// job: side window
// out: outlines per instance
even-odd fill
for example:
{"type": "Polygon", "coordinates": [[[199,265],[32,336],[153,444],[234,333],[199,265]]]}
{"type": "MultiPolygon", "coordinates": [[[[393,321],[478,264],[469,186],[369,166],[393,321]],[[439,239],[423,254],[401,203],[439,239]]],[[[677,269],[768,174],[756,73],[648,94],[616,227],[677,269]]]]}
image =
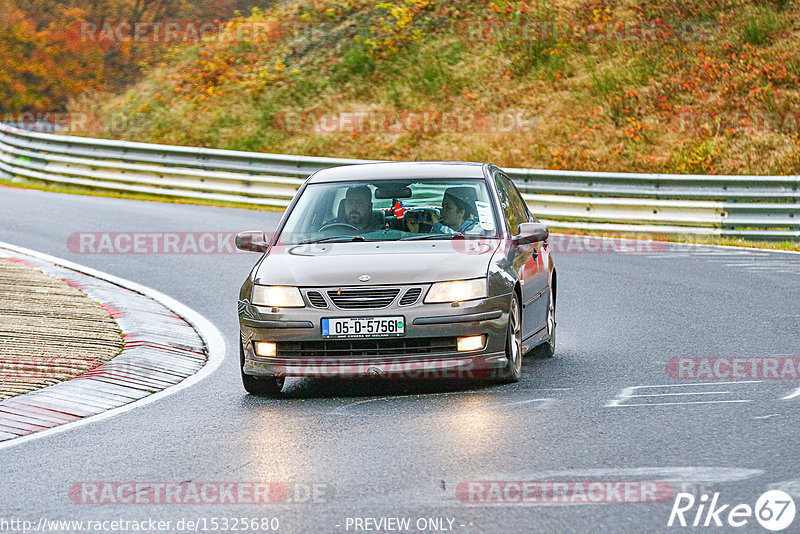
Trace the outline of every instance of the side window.
{"type": "Polygon", "coordinates": [[[495,179],[499,194],[504,216],[508,224],[509,229],[512,234],[516,234],[518,230],[519,225],[529,221],[529,217],[527,209],[521,196],[511,180],[502,174],[496,173],[495,179]]]}
{"type": "Polygon", "coordinates": [[[532,216],[525,202],[515,184],[510,179],[503,175],[503,177],[510,185],[513,192],[511,195],[512,197],[512,202],[515,207],[515,212],[519,214],[521,223],[530,222],[533,220],[538,222],[536,218],[532,216]]]}

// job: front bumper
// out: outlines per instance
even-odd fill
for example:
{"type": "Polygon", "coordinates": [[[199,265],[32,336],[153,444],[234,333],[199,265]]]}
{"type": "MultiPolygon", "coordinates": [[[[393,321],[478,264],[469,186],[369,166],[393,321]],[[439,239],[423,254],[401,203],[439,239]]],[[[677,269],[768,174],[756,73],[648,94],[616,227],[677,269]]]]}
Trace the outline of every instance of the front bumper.
{"type": "MultiPolygon", "coordinates": [[[[253,376],[302,377],[375,377],[421,379],[449,378],[468,379],[488,377],[492,372],[506,367],[505,347],[510,295],[501,296],[461,303],[456,308],[449,304],[419,304],[403,307],[393,306],[376,310],[349,310],[312,308],[273,310],[252,305],[244,300],[239,303],[239,314],[242,346],[244,350],[243,373],[253,376]],[[404,338],[410,342],[436,338],[454,338],[483,334],[486,340],[482,350],[466,352],[448,351],[433,354],[422,351],[418,353],[405,349],[396,354],[384,352],[376,356],[357,349],[353,354],[339,353],[335,356],[302,356],[278,353],[276,357],[264,358],[255,355],[253,345],[254,341],[270,341],[285,345],[295,342],[322,342],[327,340],[321,336],[321,318],[326,317],[365,316],[390,316],[403,315],[407,326],[404,338]]],[[[372,338],[367,341],[376,341],[400,338],[372,338]]]]}

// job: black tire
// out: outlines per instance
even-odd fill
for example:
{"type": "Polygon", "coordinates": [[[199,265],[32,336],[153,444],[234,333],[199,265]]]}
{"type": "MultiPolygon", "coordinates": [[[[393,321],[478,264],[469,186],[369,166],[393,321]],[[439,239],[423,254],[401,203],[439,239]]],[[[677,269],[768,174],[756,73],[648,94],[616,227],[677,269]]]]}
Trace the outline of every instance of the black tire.
{"type": "Polygon", "coordinates": [[[504,383],[511,383],[516,382],[521,378],[522,364],[522,343],[521,334],[522,330],[521,311],[516,294],[513,294],[510,303],[507,335],[506,344],[506,356],[508,360],[508,364],[500,373],[499,380],[504,383]]]}
{"type": "Polygon", "coordinates": [[[282,390],[285,380],[284,378],[270,377],[256,377],[245,374],[243,369],[244,365],[244,352],[240,342],[240,369],[242,381],[244,388],[249,394],[256,395],[271,396],[278,395],[282,390]]]}
{"type": "Polygon", "coordinates": [[[555,319],[556,301],[556,287],[551,283],[549,297],[547,321],[547,332],[548,336],[547,341],[535,347],[534,352],[535,357],[540,358],[549,358],[554,357],[556,345],[556,323],[555,319]]]}

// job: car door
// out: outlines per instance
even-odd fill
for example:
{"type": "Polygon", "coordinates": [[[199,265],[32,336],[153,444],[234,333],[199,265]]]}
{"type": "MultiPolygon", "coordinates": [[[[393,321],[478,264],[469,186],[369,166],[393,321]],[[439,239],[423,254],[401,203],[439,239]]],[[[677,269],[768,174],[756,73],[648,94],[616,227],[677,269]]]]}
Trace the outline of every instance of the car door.
{"type": "MultiPolygon", "coordinates": [[[[542,249],[542,243],[532,243],[513,247],[510,255],[512,266],[516,273],[521,284],[523,341],[543,328],[546,324],[548,297],[548,269],[542,249]]],[[[530,213],[517,188],[507,176],[500,172],[496,172],[494,176],[504,216],[510,232],[515,237],[518,233],[519,225],[526,222],[535,222],[536,220],[530,213]]]]}

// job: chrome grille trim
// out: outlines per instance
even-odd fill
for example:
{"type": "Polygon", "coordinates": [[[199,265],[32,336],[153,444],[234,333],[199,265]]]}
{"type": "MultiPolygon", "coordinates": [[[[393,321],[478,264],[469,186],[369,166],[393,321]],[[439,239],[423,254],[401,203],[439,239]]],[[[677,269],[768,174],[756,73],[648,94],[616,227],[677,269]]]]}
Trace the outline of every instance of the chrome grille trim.
{"type": "Polygon", "coordinates": [[[352,309],[376,309],[385,308],[392,304],[400,292],[400,288],[383,288],[374,287],[370,288],[343,288],[335,290],[333,289],[327,291],[328,298],[332,301],[337,308],[349,310],[352,309]]]}

